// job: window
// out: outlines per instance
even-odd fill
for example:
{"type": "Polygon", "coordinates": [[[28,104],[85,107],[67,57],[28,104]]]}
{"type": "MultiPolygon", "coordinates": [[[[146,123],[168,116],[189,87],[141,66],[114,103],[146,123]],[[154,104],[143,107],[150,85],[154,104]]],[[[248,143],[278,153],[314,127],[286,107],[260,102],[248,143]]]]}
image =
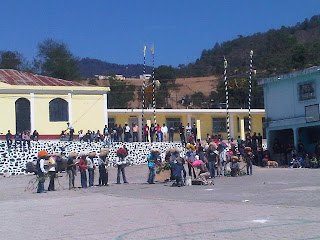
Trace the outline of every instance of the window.
{"type": "Polygon", "coordinates": [[[181,122],[181,119],[179,118],[168,118],[166,119],[167,125],[167,126],[169,129],[172,125],[175,129],[175,132],[178,132],[179,131],[179,127],[181,122]]]}
{"type": "Polygon", "coordinates": [[[49,121],[51,122],[64,121],[68,121],[68,103],[66,100],[59,98],[58,98],[51,100],[49,103],[49,121]]]}
{"type": "Polygon", "coordinates": [[[301,84],[298,85],[299,99],[301,101],[305,100],[314,99],[316,98],[315,87],[315,82],[313,81],[311,82],[309,82],[301,84]]]}
{"type": "Polygon", "coordinates": [[[108,127],[109,129],[113,129],[115,125],[115,118],[108,118],[108,127]]]}
{"type": "Polygon", "coordinates": [[[222,132],[226,132],[226,118],[213,118],[213,133],[222,132]]]}
{"type": "MultiPolygon", "coordinates": [[[[244,125],[245,131],[249,131],[249,118],[248,117],[244,117],[244,125]]],[[[237,124],[238,132],[240,132],[240,120],[241,119],[237,118],[237,124]]],[[[252,117],[251,119],[251,125],[252,123],[252,117]]]]}

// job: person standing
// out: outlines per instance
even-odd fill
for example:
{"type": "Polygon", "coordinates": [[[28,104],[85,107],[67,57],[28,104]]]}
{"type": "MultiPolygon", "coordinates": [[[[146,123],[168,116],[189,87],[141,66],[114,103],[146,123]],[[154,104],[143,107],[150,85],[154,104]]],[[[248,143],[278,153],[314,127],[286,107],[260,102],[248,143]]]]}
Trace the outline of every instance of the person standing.
{"type": "Polygon", "coordinates": [[[129,142],[130,136],[130,126],[129,128],[128,123],[125,123],[124,130],[124,142],[129,142]]]}
{"type": "Polygon", "coordinates": [[[68,158],[67,165],[67,171],[69,182],[69,190],[75,187],[74,183],[75,179],[76,171],[76,164],[74,162],[77,156],[77,153],[70,153],[68,158]]]}
{"type": "Polygon", "coordinates": [[[106,136],[109,134],[109,130],[107,125],[106,124],[103,130],[103,135],[106,136]]]}
{"type": "Polygon", "coordinates": [[[161,128],[162,135],[162,139],[165,143],[167,141],[168,129],[166,125],[164,123],[163,126],[161,128]]]}
{"type": "Polygon", "coordinates": [[[104,149],[106,150],[101,150],[100,154],[99,155],[98,163],[99,169],[99,186],[108,186],[108,172],[107,168],[108,164],[107,155],[109,151],[109,149],[104,149]]]}
{"type": "Polygon", "coordinates": [[[36,166],[37,172],[38,184],[37,193],[45,193],[44,187],[45,177],[46,172],[44,168],[44,160],[48,155],[49,154],[45,151],[41,151],[38,153],[38,157],[36,166]]]}
{"type": "Polygon", "coordinates": [[[95,157],[95,152],[91,152],[90,154],[89,152],[89,156],[86,159],[87,163],[87,167],[89,176],[89,187],[95,186],[94,185],[94,176],[95,166],[93,158],[95,157]]]}
{"type": "Polygon", "coordinates": [[[87,167],[86,155],[87,156],[85,153],[81,153],[80,155],[79,166],[80,171],[81,185],[82,188],[87,188],[87,173],[86,175],[87,167]]]}
{"type": "Polygon", "coordinates": [[[215,178],[215,171],[216,165],[218,161],[218,154],[216,150],[217,148],[216,144],[213,142],[212,141],[209,145],[209,147],[206,152],[206,156],[208,164],[208,168],[210,173],[210,177],[213,178],[215,178]]]}
{"type": "Polygon", "coordinates": [[[149,134],[149,127],[146,123],[143,129],[144,135],[144,140],[142,141],[146,142],[149,142],[148,136],[149,134]]]}
{"type": "Polygon", "coordinates": [[[121,125],[120,123],[117,129],[117,133],[118,139],[120,142],[123,142],[123,136],[122,138],[123,133],[123,129],[121,125]]]}
{"type": "Polygon", "coordinates": [[[162,137],[161,126],[158,124],[157,123],[156,130],[157,136],[157,140],[158,142],[162,142],[162,137]]]}
{"type": "Polygon", "coordinates": [[[68,122],[67,125],[68,130],[69,128],[69,135],[70,133],[69,137],[69,141],[73,141],[73,139],[74,129],[72,125],[68,122]]]}
{"type": "Polygon", "coordinates": [[[186,132],[186,136],[187,140],[190,138],[191,134],[192,126],[191,128],[190,123],[187,123],[187,126],[185,128],[186,132]]]}
{"type": "Polygon", "coordinates": [[[153,143],[155,134],[156,132],[156,127],[155,129],[154,124],[151,124],[150,131],[150,137],[151,143],[153,143]]]}
{"type": "Polygon", "coordinates": [[[6,140],[8,149],[11,147],[12,143],[12,135],[9,129],[8,132],[6,135],[6,140]]]}
{"type": "Polygon", "coordinates": [[[262,140],[263,138],[259,132],[257,138],[258,146],[261,145],[262,147],[262,140]]]}
{"type": "Polygon", "coordinates": [[[117,151],[117,155],[119,159],[118,158],[117,165],[118,169],[117,174],[117,184],[120,184],[120,173],[122,173],[123,180],[125,184],[128,184],[125,173],[125,168],[127,164],[126,158],[128,154],[128,150],[124,146],[117,151]]]}
{"type": "Polygon", "coordinates": [[[197,128],[195,123],[193,123],[193,128],[192,126],[191,133],[193,134],[194,138],[194,142],[198,141],[197,140],[197,128]]]}
{"type": "Polygon", "coordinates": [[[169,130],[169,142],[173,142],[174,135],[175,129],[171,123],[169,130]]]}
{"type": "Polygon", "coordinates": [[[55,155],[51,155],[49,158],[49,162],[48,164],[49,166],[48,173],[50,180],[48,188],[48,191],[55,191],[54,182],[56,175],[56,157],[55,155]]]}
{"type": "Polygon", "coordinates": [[[180,122],[179,131],[181,142],[184,146],[186,142],[185,139],[185,129],[182,123],[181,124],[180,122]]]}
{"type": "Polygon", "coordinates": [[[138,142],[138,132],[139,128],[138,128],[137,124],[133,124],[132,130],[133,136],[133,142],[138,142]]]}
{"type": "Polygon", "coordinates": [[[159,156],[161,152],[157,149],[152,149],[150,153],[147,157],[149,172],[149,176],[147,182],[150,184],[154,184],[155,175],[156,173],[156,164],[159,156]]]}

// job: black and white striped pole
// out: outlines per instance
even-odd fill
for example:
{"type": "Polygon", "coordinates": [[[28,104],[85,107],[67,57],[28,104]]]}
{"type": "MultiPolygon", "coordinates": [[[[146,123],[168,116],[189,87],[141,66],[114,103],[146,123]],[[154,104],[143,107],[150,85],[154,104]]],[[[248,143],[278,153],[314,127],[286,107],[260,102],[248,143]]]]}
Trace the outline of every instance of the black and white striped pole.
{"type": "Polygon", "coordinates": [[[144,46],[143,51],[143,62],[144,60],[143,67],[143,78],[142,95],[142,117],[141,121],[142,125],[141,130],[141,137],[142,137],[141,141],[144,141],[144,130],[143,132],[144,124],[144,117],[145,101],[145,87],[146,85],[145,80],[146,64],[146,46],[144,46]]]}
{"type": "Polygon", "coordinates": [[[156,107],[155,90],[156,87],[155,80],[156,82],[154,72],[155,68],[154,53],[154,47],[153,45],[151,49],[152,55],[152,97],[153,113],[155,127],[157,123],[156,116],[156,107]]]}
{"type": "Polygon", "coordinates": [[[227,73],[227,68],[228,64],[226,59],[224,56],[224,77],[225,89],[226,105],[226,110],[227,118],[226,116],[227,126],[227,135],[228,143],[230,143],[230,125],[229,108],[229,94],[228,90],[227,73]]]}
{"type": "Polygon", "coordinates": [[[252,85],[252,80],[253,64],[253,50],[251,50],[250,53],[250,63],[249,80],[249,87],[248,104],[248,117],[249,129],[249,133],[251,137],[252,124],[251,126],[251,101],[252,85]]]}

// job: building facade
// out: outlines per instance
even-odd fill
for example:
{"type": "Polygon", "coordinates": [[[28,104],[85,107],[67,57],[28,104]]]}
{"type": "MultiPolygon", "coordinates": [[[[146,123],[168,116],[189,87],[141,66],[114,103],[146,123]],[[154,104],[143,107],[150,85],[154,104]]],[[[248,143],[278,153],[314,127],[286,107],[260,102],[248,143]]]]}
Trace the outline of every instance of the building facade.
{"type": "Polygon", "coordinates": [[[320,138],[319,104],[320,102],[320,67],[316,67],[308,68],[308,69],[266,79],[259,80],[259,85],[263,85],[264,93],[264,99],[266,115],[265,128],[266,126],[268,146],[271,152],[273,152],[272,147],[277,140],[284,148],[290,144],[294,144],[297,150],[299,140],[304,146],[307,152],[312,153],[317,142],[320,138]]]}
{"type": "MultiPolygon", "coordinates": [[[[226,109],[156,109],[156,115],[157,123],[161,125],[166,124],[169,128],[172,124],[176,129],[176,133],[173,138],[176,140],[180,140],[179,135],[177,130],[181,122],[185,126],[189,123],[191,127],[195,122],[198,134],[197,138],[204,139],[206,138],[207,134],[220,135],[225,139],[227,139],[226,109]]],[[[120,124],[123,126],[127,122],[131,128],[132,124],[138,124],[140,130],[142,125],[142,109],[108,109],[109,121],[109,126],[112,127],[116,124],[120,124]]],[[[236,139],[239,135],[243,140],[245,137],[245,133],[249,131],[248,118],[248,109],[229,109],[230,121],[230,133],[231,137],[236,139]]],[[[264,119],[264,109],[251,109],[252,128],[252,132],[260,133],[264,135],[263,125],[264,119]]],[[[144,112],[144,122],[150,126],[154,122],[153,111],[152,109],[146,109],[144,112]]],[[[139,137],[141,140],[141,131],[139,137]]]]}
{"type": "Polygon", "coordinates": [[[67,129],[67,122],[71,123],[75,129],[85,129],[100,128],[106,124],[108,119],[107,110],[107,93],[110,87],[101,87],[91,86],[72,81],[68,81],[9,69],[0,69],[0,103],[2,116],[1,120],[0,129],[1,134],[4,135],[11,129],[12,134],[26,130],[34,131],[36,129],[43,138],[56,138],[62,131],[67,129]]]}

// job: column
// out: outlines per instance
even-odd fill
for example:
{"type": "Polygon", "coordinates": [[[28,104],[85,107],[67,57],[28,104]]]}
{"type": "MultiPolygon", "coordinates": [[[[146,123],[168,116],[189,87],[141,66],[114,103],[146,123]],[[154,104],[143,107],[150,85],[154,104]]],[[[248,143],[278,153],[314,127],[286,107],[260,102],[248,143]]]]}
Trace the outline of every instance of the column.
{"type": "MultiPolygon", "coordinates": [[[[138,117],[138,125],[137,123],[138,127],[138,141],[142,141],[142,128],[141,130],[142,126],[142,115],[139,114],[138,117]]],[[[131,130],[132,132],[132,126],[130,126],[131,130]]]]}
{"type": "Polygon", "coordinates": [[[35,114],[34,99],[34,93],[30,93],[30,115],[31,131],[31,135],[35,129],[35,114]]]}
{"type": "Polygon", "coordinates": [[[108,99],[107,94],[103,94],[104,100],[104,115],[105,125],[109,126],[108,125],[108,99]]]}
{"type": "Polygon", "coordinates": [[[187,116],[187,121],[186,126],[188,122],[189,124],[190,122],[190,126],[192,126],[191,117],[191,116],[189,113],[187,116]]]}
{"type": "Polygon", "coordinates": [[[240,136],[242,140],[245,140],[245,126],[244,117],[239,117],[240,125],[240,136]]]}
{"type": "Polygon", "coordinates": [[[70,93],[68,93],[68,120],[71,125],[72,126],[73,126],[72,113],[72,94],[70,93]]]}
{"type": "Polygon", "coordinates": [[[230,132],[231,138],[235,138],[234,133],[235,126],[234,125],[234,114],[230,114],[230,120],[229,118],[230,124],[230,132]]]}
{"type": "Polygon", "coordinates": [[[201,139],[201,121],[200,120],[196,120],[197,134],[197,139],[201,139]]]}

